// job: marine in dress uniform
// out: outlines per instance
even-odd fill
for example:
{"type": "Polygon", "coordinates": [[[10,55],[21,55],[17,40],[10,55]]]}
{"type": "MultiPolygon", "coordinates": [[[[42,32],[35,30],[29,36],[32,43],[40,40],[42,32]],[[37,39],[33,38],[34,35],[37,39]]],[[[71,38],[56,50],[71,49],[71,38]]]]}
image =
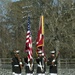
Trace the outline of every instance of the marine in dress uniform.
{"type": "Polygon", "coordinates": [[[46,70],[46,66],[43,53],[41,52],[43,51],[39,51],[38,54],[38,58],[36,59],[37,65],[37,75],[45,75],[46,70]]]}
{"type": "Polygon", "coordinates": [[[24,58],[25,64],[25,71],[26,75],[33,75],[34,73],[34,68],[33,59],[30,59],[30,61],[28,61],[28,57],[26,57],[24,58]]]}
{"type": "Polygon", "coordinates": [[[49,71],[50,75],[57,75],[57,60],[55,55],[55,51],[51,51],[51,55],[48,59],[47,64],[49,67],[49,71]]]}
{"type": "Polygon", "coordinates": [[[12,75],[21,75],[22,65],[23,67],[22,62],[22,60],[19,55],[19,50],[15,51],[14,52],[14,57],[12,59],[12,75]]]}

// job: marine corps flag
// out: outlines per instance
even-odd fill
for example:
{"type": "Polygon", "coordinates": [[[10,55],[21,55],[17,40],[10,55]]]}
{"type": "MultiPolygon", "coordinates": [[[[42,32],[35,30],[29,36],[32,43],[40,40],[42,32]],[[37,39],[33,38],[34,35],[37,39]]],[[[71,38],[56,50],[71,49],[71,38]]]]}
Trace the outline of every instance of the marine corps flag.
{"type": "Polygon", "coordinates": [[[31,32],[30,27],[31,29],[30,24],[30,17],[28,17],[28,21],[27,28],[26,39],[26,43],[25,52],[29,53],[28,54],[28,60],[29,62],[31,58],[32,60],[32,39],[31,32]]]}
{"type": "Polygon", "coordinates": [[[36,41],[37,52],[36,50],[37,54],[38,52],[38,51],[42,50],[44,54],[44,22],[43,21],[44,17],[42,15],[40,18],[39,26],[38,35],[36,41]]]}

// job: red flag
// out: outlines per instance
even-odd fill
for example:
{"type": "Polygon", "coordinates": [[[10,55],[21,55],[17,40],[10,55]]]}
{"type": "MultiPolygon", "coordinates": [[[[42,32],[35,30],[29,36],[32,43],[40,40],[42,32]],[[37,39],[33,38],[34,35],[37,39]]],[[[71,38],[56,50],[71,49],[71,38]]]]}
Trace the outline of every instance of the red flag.
{"type": "Polygon", "coordinates": [[[30,17],[28,17],[28,21],[27,28],[26,41],[26,45],[25,52],[29,53],[28,54],[28,60],[29,62],[31,58],[32,60],[32,38],[30,28],[30,17]]]}
{"type": "Polygon", "coordinates": [[[37,52],[40,50],[42,50],[44,54],[44,29],[43,20],[43,16],[41,16],[40,19],[39,26],[38,35],[36,41],[37,52]]]}

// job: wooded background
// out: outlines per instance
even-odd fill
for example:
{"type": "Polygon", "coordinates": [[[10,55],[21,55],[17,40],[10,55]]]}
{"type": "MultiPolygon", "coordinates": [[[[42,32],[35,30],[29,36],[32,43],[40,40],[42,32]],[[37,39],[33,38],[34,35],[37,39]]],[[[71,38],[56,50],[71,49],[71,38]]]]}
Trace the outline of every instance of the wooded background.
{"type": "Polygon", "coordinates": [[[0,8],[1,6],[0,13],[0,57],[4,57],[3,58],[7,57],[11,57],[12,55],[12,51],[16,49],[19,49],[22,57],[24,57],[25,53],[24,52],[26,37],[27,22],[27,18],[29,14],[30,15],[31,27],[32,36],[33,44],[33,57],[36,57],[36,40],[39,24],[39,22],[41,14],[45,15],[44,16],[44,25],[45,35],[44,33],[45,39],[45,50],[46,56],[49,56],[51,50],[59,50],[60,52],[60,57],[63,58],[68,58],[70,59],[75,58],[75,0],[22,0],[14,2],[13,2],[10,0],[0,0],[0,8]]]}

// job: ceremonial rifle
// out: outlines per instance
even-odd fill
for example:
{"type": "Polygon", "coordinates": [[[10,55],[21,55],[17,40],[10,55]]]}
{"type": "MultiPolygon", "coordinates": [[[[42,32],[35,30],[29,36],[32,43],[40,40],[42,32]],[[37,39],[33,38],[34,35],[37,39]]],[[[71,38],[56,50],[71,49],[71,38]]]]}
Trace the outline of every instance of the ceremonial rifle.
{"type": "Polygon", "coordinates": [[[59,55],[59,51],[56,56],[52,61],[52,65],[54,66],[54,63],[58,57],[59,55]]]}

